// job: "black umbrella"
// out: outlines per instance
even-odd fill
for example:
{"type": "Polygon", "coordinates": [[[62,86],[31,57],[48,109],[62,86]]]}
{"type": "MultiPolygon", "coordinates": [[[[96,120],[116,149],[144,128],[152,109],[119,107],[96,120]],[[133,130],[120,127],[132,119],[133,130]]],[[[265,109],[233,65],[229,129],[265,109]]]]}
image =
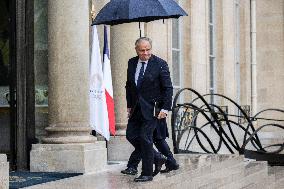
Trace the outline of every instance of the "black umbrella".
{"type": "Polygon", "coordinates": [[[124,23],[137,22],[149,22],[154,20],[163,19],[174,18],[178,18],[181,16],[185,16],[188,14],[173,0],[112,0],[108,3],[101,9],[92,23],[92,25],[98,25],[102,24],[111,25],[115,25],[124,23]]]}

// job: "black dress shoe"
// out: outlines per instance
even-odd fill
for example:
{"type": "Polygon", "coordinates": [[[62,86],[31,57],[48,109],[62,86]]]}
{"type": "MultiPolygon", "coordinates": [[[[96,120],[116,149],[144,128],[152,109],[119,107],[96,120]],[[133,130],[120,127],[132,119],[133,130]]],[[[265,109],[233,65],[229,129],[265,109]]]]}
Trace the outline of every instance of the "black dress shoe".
{"type": "Polygon", "coordinates": [[[153,179],[153,177],[151,176],[147,176],[141,175],[133,180],[136,182],[143,182],[152,181],[153,179]]]}
{"type": "Polygon", "coordinates": [[[163,170],[159,171],[162,173],[167,173],[173,170],[178,170],[179,168],[179,164],[174,165],[176,166],[167,167],[163,170]]]}
{"type": "Polygon", "coordinates": [[[138,172],[136,169],[129,167],[126,169],[121,171],[122,174],[132,175],[136,175],[138,172]]]}
{"type": "Polygon", "coordinates": [[[163,165],[163,163],[164,165],[167,159],[163,157],[160,159],[159,160],[156,164],[155,162],[155,169],[153,173],[153,176],[155,176],[160,172],[163,165]]]}

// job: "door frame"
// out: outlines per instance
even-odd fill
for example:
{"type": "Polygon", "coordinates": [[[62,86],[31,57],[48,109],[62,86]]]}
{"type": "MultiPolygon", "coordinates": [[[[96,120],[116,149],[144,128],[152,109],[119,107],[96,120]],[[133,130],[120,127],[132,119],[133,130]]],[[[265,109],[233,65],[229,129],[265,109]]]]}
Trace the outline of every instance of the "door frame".
{"type": "Polygon", "coordinates": [[[15,69],[15,77],[13,77],[13,86],[15,86],[16,92],[16,106],[13,113],[12,109],[12,122],[15,127],[11,134],[14,136],[14,141],[11,141],[11,146],[13,146],[14,154],[13,164],[15,170],[25,170],[29,169],[29,167],[31,144],[36,143],[35,136],[35,120],[34,75],[34,0],[13,0],[15,9],[14,22],[13,27],[15,32],[14,36],[15,38],[13,48],[15,58],[12,62],[12,69],[15,69]]]}

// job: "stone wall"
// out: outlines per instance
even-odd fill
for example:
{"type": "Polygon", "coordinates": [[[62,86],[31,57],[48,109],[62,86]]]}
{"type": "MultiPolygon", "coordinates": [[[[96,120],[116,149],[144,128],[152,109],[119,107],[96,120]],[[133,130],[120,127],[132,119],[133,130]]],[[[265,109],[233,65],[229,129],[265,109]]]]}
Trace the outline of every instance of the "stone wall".
{"type": "Polygon", "coordinates": [[[284,109],[284,97],[283,93],[284,89],[284,71],[284,27],[283,23],[284,11],[284,0],[275,0],[271,1],[263,0],[257,0],[257,32],[257,81],[258,107],[258,111],[268,108],[279,108],[284,109]]]}

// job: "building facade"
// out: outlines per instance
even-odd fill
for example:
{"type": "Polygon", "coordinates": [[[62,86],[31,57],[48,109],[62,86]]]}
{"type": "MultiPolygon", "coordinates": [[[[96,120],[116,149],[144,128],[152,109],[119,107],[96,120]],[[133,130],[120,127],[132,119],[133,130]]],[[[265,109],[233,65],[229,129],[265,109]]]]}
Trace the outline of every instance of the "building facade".
{"type": "MultiPolygon", "coordinates": [[[[0,49],[0,125],[2,142],[0,146],[0,153],[7,154],[11,165],[18,169],[28,169],[40,171],[90,172],[98,169],[102,169],[107,160],[126,160],[132,148],[125,139],[127,120],[125,93],[126,70],[128,59],[135,56],[134,43],[139,36],[139,23],[130,23],[109,27],[110,60],[112,69],[117,135],[111,138],[106,149],[104,141],[100,141],[90,135],[88,98],[89,74],[91,8],[95,15],[109,0],[35,0],[13,1],[1,0],[0,49]],[[98,164],[93,164],[90,160],[96,157],[98,164]],[[73,162],[86,162],[72,167],[73,162]],[[59,159],[69,160],[70,164],[59,159]]],[[[284,0],[217,0],[177,0],[179,4],[189,15],[178,19],[160,20],[148,23],[141,23],[142,35],[150,37],[153,41],[153,53],[166,60],[170,67],[175,93],[181,88],[190,87],[203,94],[214,93],[224,94],[240,104],[249,106],[252,114],[267,108],[277,108],[284,109],[284,72],[284,0]]],[[[103,26],[98,27],[101,48],[103,44],[103,26]]],[[[212,102],[226,106],[225,102],[211,97],[212,102]]],[[[192,98],[186,94],[180,101],[186,101],[192,98]]],[[[233,114],[239,114],[229,106],[228,111],[233,114]]]]}

